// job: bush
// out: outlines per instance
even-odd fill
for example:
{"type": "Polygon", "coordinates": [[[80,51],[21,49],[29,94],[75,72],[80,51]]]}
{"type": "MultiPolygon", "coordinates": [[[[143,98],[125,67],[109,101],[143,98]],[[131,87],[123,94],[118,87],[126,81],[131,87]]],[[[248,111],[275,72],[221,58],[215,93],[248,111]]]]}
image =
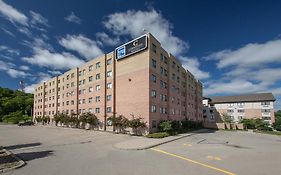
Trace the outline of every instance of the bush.
{"type": "Polygon", "coordinates": [[[269,125],[269,123],[264,121],[261,119],[244,119],[240,122],[243,123],[246,128],[249,129],[255,129],[263,131],[271,131],[272,129],[269,125]]]}
{"type": "Polygon", "coordinates": [[[275,124],[274,122],[273,126],[277,131],[281,131],[281,110],[280,110],[276,112],[275,115],[275,124]]]}
{"type": "Polygon", "coordinates": [[[147,138],[162,138],[170,136],[171,135],[166,132],[157,132],[159,133],[154,133],[146,135],[147,138]]]}
{"type": "Polygon", "coordinates": [[[168,132],[168,133],[173,131],[172,122],[170,121],[161,121],[159,125],[159,130],[163,132],[168,132]]]}
{"type": "Polygon", "coordinates": [[[7,115],[3,116],[3,121],[7,123],[17,124],[22,121],[24,121],[25,118],[21,111],[15,111],[17,112],[13,112],[7,115]]]}

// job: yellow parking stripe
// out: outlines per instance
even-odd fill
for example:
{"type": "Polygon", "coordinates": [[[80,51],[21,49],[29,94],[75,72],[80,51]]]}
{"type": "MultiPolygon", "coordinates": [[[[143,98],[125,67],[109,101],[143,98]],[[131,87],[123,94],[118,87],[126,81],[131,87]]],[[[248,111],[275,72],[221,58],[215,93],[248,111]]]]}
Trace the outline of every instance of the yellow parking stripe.
{"type": "Polygon", "coordinates": [[[235,173],[229,172],[229,171],[214,167],[210,165],[206,164],[190,159],[189,159],[185,157],[181,156],[171,153],[158,149],[154,148],[149,148],[154,151],[155,151],[168,155],[179,158],[180,159],[185,160],[192,163],[203,166],[204,167],[208,167],[206,168],[212,169],[217,171],[222,172],[229,175],[236,175],[235,173]]]}

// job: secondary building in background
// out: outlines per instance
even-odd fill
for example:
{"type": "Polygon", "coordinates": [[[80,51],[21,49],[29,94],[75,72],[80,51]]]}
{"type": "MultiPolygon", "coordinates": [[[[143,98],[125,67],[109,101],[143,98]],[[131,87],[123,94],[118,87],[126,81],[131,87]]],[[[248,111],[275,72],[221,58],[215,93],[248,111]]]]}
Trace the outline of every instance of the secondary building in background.
{"type": "Polygon", "coordinates": [[[208,100],[208,104],[204,98],[206,104],[205,104],[203,108],[208,108],[209,112],[205,109],[203,111],[203,116],[208,119],[208,121],[218,122],[222,122],[222,114],[226,114],[230,116],[234,122],[238,122],[243,119],[250,119],[257,118],[262,119],[270,123],[274,123],[275,119],[274,112],[274,105],[275,99],[272,93],[259,93],[255,94],[251,94],[231,96],[226,96],[214,97],[208,100]]]}
{"type": "Polygon", "coordinates": [[[203,121],[202,108],[202,85],[200,81],[196,80],[190,72],[182,67],[181,62],[176,59],[173,55],[164,50],[161,46],[160,42],[148,33],[117,48],[113,52],[106,54],[94,59],[79,67],[72,69],[37,86],[35,90],[34,101],[34,117],[41,116],[50,116],[52,121],[54,114],[64,113],[69,115],[90,112],[95,114],[99,119],[101,127],[106,130],[107,122],[106,118],[114,114],[119,115],[123,115],[128,118],[137,117],[141,117],[147,124],[147,130],[151,132],[155,131],[160,120],[186,120],[203,121]]]}

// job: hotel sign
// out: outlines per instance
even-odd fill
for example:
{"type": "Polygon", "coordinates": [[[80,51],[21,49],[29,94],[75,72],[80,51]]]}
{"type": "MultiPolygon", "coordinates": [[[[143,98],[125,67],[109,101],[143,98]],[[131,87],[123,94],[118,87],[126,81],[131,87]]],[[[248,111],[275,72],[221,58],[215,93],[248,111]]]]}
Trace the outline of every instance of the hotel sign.
{"type": "Polygon", "coordinates": [[[144,35],[139,37],[115,49],[115,57],[117,61],[130,55],[134,54],[143,50],[147,48],[147,36],[146,34],[144,35]]]}

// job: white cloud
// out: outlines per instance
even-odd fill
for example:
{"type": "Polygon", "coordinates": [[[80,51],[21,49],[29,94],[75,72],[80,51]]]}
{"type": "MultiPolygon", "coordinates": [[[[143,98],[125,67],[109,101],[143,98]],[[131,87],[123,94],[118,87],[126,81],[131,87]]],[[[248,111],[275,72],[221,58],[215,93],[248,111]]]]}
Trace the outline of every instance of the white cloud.
{"type": "Polygon", "coordinates": [[[108,16],[104,22],[105,27],[111,31],[114,34],[118,36],[123,35],[129,35],[132,37],[136,37],[141,35],[144,33],[144,29],[153,34],[161,43],[163,48],[164,48],[171,53],[176,56],[178,56],[188,51],[189,45],[188,43],[175,36],[172,32],[173,27],[172,24],[159,13],[153,9],[148,11],[139,11],[129,10],[125,12],[117,13],[112,14],[108,16]]]}
{"type": "Polygon", "coordinates": [[[210,77],[210,74],[211,73],[200,70],[200,63],[197,58],[179,57],[182,62],[183,67],[192,73],[196,78],[201,80],[206,79],[210,77]]]}
{"type": "Polygon", "coordinates": [[[24,92],[30,93],[34,93],[36,86],[40,83],[42,83],[52,78],[50,75],[42,72],[39,72],[37,76],[36,75],[37,80],[36,83],[32,84],[26,86],[24,90],[26,91],[24,92]]]}
{"type": "Polygon", "coordinates": [[[17,27],[17,30],[23,34],[30,38],[32,37],[32,33],[31,32],[28,28],[24,27],[17,27]]]}
{"type": "Polygon", "coordinates": [[[120,42],[120,41],[119,37],[113,38],[115,37],[111,37],[107,34],[103,32],[100,32],[96,33],[97,40],[101,46],[105,44],[105,45],[114,46],[118,45],[120,42]]]}
{"type": "Polygon", "coordinates": [[[47,67],[57,69],[68,69],[76,67],[81,65],[85,62],[82,60],[69,53],[65,52],[61,53],[57,53],[51,52],[48,50],[40,48],[35,48],[34,51],[34,55],[30,57],[23,57],[22,60],[34,65],[37,65],[41,67],[47,67]]]}
{"type": "Polygon", "coordinates": [[[31,24],[35,25],[39,24],[43,25],[47,27],[49,27],[48,20],[49,19],[47,19],[40,14],[33,11],[30,11],[31,18],[32,16],[30,23],[31,21],[31,24]]]}
{"type": "Polygon", "coordinates": [[[236,50],[224,50],[217,52],[213,53],[206,57],[207,60],[218,60],[218,65],[217,63],[218,68],[224,68],[230,66],[236,66],[245,67],[252,66],[250,67],[257,66],[264,66],[264,64],[275,63],[281,63],[281,40],[279,39],[280,40],[275,40],[269,41],[265,43],[260,44],[256,43],[251,43],[244,46],[236,50]]]}
{"type": "Polygon", "coordinates": [[[50,70],[47,72],[53,75],[58,75],[62,74],[62,72],[55,70],[50,70]]]}
{"type": "Polygon", "coordinates": [[[11,56],[15,56],[13,55],[18,56],[20,54],[19,50],[9,48],[9,47],[2,45],[0,45],[0,52],[4,52],[6,55],[11,56]]]}
{"type": "Polygon", "coordinates": [[[23,25],[28,26],[28,18],[22,13],[10,5],[6,4],[3,0],[0,0],[0,13],[11,22],[14,23],[19,23],[23,25]]]}
{"type": "Polygon", "coordinates": [[[30,68],[28,66],[22,65],[18,68],[22,70],[30,70],[30,68]]]}
{"type": "Polygon", "coordinates": [[[77,52],[88,60],[92,59],[103,54],[103,52],[99,47],[97,42],[92,40],[88,38],[83,35],[79,34],[80,35],[68,35],[64,38],[61,38],[59,41],[60,44],[67,49],[72,50],[77,52]]]}
{"type": "Polygon", "coordinates": [[[253,83],[249,81],[245,80],[237,79],[232,79],[234,80],[222,81],[220,80],[216,81],[212,81],[212,82],[208,84],[208,86],[204,88],[204,92],[203,90],[204,95],[208,95],[225,94],[238,94],[259,92],[264,91],[265,88],[266,90],[266,87],[258,83],[253,83]]]}
{"type": "Polygon", "coordinates": [[[5,33],[12,37],[15,37],[15,35],[11,32],[3,27],[0,27],[5,33]]]}
{"type": "Polygon", "coordinates": [[[29,76],[30,74],[20,70],[17,70],[15,67],[17,66],[12,63],[8,63],[1,61],[0,62],[0,71],[3,71],[7,73],[10,77],[15,78],[23,78],[29,76]]]}
{"type": "Polygon", "coordinates": [[[72,22],[77,24],[81,24],[81,19],[77,16],[73,13],[75,12],[71,12],[68,16],[64,18],[66,21],[72,22]]]}

